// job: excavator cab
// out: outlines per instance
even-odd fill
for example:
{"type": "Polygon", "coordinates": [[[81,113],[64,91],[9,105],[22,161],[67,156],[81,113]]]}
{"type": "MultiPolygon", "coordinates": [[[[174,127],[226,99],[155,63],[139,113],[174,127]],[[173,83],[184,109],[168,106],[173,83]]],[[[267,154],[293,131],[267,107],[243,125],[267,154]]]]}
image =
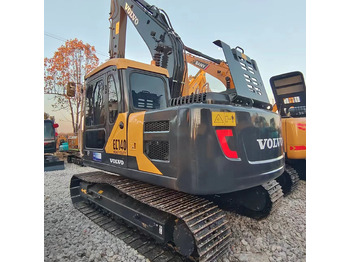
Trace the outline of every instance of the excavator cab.
{"type": "MultiPolygon", "coordinates": [[[[170,97],[167,77],[168,73],[166,69],[140,63],[125,59],[119,58],[110,60],[97,69],[90,73],[86,78],[86,100],[85,121],[84,144],[84,161],[93,166],[100,167],[102,163],[108,170],[113,170],[117,162],[117,167],[131,168],[135,166],[135,159],[128,157],[128,132],[142,133],[143,130],[130,130],[130,114],[135,114],[139,112],[145,112],[149,110],[162,110],[168,107],[170,97]]],[[[135,149],[136,145],[132,145],[129,150],[135,149]]]]}

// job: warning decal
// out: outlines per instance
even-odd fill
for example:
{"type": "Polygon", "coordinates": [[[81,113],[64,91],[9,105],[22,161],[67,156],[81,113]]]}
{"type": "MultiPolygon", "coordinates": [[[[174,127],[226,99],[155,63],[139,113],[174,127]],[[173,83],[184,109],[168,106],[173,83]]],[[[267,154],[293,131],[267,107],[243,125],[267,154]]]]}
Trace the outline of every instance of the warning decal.
{"type": "Polygon", "coordinates": [[[236,126],[236,121],[235,112],[212,112],[212,126],[236,126]]]}

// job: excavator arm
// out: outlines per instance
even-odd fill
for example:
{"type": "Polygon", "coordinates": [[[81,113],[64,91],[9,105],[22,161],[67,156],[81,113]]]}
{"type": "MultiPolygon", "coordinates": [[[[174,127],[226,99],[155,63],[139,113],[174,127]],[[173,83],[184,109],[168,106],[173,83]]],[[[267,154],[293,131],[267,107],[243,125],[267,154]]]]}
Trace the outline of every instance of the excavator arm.
{"type": "Polygon", "coordinates": [[[195,94],[207,92],[211,92],[210,88],[209,87],[209,83],[207,83],[205,74],[207,74],[203,71],[199,70],[195,76],[191,76],[191,74],[188,78],[189,83],[187,88],[184,88],[184,92],[185,90],[188,92],[184,93],[183,92],[183,96],[186,96],[191,94],[195,94]]]}
{"type": "Polygon", "coordinates": [[[184,45],[180,38],[175,32],[172,27],[169,19],[164,11],[142,0],[111,0],[110,27],[110,41],[109,50],[110,58],[125,58],[125,48],[127,17],[128,17],[146,44],[151,54],[153,60],[152,63],[156,65],[167,69],[169,73],[169,85],[172,98],[180,96],[184,80],[184,76],[187,70],[187,65],[184,60],[184,45]]]}
{"type": "Polygon", "coordinates": [[[191,83],[198,77],[202,79],[204,75],[200,72],[208,73],[210,75],[211,75],[219,80],[224,84],[227,89],[235,89],[229,69],[226,63],[223,61],[218,60],[217,62],[214,62],[208,59],[203,58],[190,53],[186,53],[186,57],[187,63],[188,63],[194,66],[200,70],[200,71],[195,77],[190,83],[189,86],[184,88],[183,91],[182,95],[184,96],[189,95],[193,92],[193,89],[191,83]]]}

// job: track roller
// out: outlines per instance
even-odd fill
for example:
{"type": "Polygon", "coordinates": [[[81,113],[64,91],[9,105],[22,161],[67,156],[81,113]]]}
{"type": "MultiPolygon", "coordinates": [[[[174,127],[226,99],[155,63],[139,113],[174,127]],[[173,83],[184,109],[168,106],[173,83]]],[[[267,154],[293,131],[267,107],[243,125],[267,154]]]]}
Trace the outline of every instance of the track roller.
{"type": "Polygon", "coordinates": [[[186,257],[190,257],[194,252],[196,247],[195,242],[195,240],[191,232],[184,221],[180,220],[177,220],[177,222],[175,226],[173,234],[173,238],[175,245],[177,251],[182,255],[186,257]]]}

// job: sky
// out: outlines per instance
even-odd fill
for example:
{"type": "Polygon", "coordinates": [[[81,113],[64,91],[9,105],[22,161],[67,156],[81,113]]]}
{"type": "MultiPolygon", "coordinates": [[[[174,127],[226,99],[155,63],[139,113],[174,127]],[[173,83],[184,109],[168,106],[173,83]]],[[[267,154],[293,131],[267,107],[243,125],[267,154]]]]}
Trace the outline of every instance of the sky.
{"type": "MultiPolygon", "coordinates": [[[[218,59],[224,59],[223,51],[211,42],[219,39],[233,47],[239,46],[243,48],[246,54],[257,62],[263,82],[272,102],[272,96],[269,80],[272,76],[293,71],[299,71],[303,73],[307,83],[306,66],[306,0],[283,1],[279,0],[242,0],[238,1],[222,0],[218,2],[209,1],[161,0],[149,0],[148,2],[166,11],[175,30],[181,38],[185,45],[218,59]]],[[[67,40],[76,38],[95,47],[100,61],[103,62],[108,59],[109,35],[109,18],[110,0],[105,0],[44,0],[44,57],[51,58],[56,50],[67,40]]],[[[150,64],[151,58],[148,49],[132,24],[128,22],[127,31],[126,58],[150,64]]],[[[62,111],[52,111],[50,96],[44,95],[45,112],[55,116],[56,121],[60,124],[59,132],[71,132],[71,127],[69,115],[62,111]]],[[[197,71],[190,67],[190,73],[194,75],[197,71]]]]}

